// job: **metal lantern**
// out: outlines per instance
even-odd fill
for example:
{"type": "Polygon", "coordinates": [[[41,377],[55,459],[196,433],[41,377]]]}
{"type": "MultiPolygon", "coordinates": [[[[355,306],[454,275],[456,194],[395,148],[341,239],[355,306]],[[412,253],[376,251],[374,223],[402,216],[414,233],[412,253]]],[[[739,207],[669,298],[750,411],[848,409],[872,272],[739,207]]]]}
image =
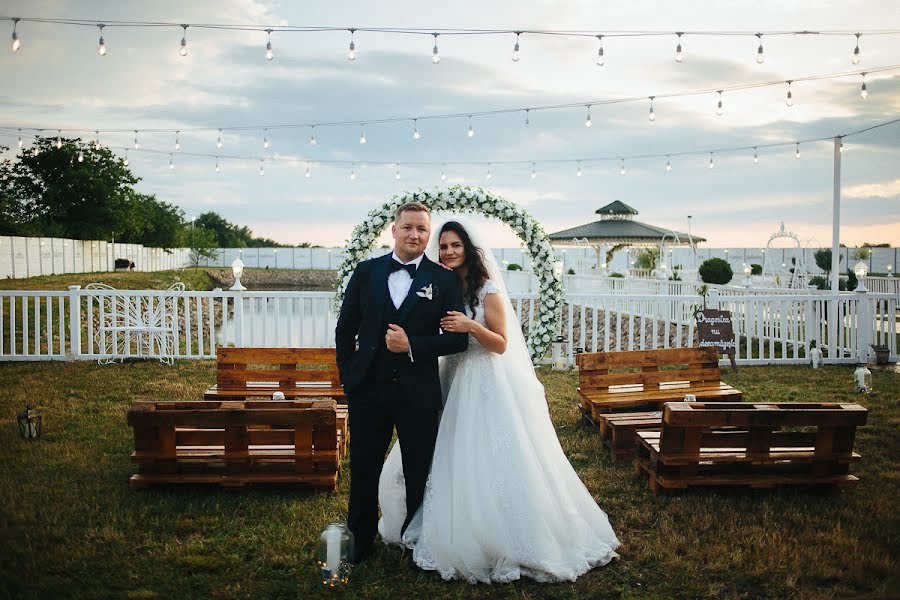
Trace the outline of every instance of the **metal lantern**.
{"type": "Polygon", "coordinates": [[[558,335],[553,342],[552,349],[552,370],[557,371],[562,371],[566,369],[565,360],[565,355],[563,351],[564,338],[562,335],[558,335]]]}
{"type": "Polygon", "coordinates": [[[810,341],[811,347],[809,351],[809,355],[813,369],[818,369],[822,362],[823,356],[822,352],[816,345],[815,341],[810,341]]]}
{"type": "Polygon", "coordinates": [[[341,523],[330,523],[325,529],[320,536],[318,554],[318,564],[320,568],[322,584],[332,587],[348,583],[351,567],[351,560],[354,541],[354,537],[345,524],[341,523]]]}
{"type": "Polygon", "coordinates": [[[872,374],[865,364],[860,363],[854,373],[854,380],[857,393],[870,393],[872,390],[872,374]]]}
{"type": "Polygon", "coordinates": [[[247,289],[241,284],[240,279],[243,273],[244,265],[240,258],[236,258],[233,262],[231,266],[235,281],[234,285],[230,289],[234,291],[243,291],[247,289]]]}
{"type": "Polygon", "coordinates": [[[21,437],[28,440],[35,439],[40,436],[42,427],[42,416],[40,412],[29,405],[26,405],[25,410],[17,416],[17,420],[19,431],[21,437]]]}

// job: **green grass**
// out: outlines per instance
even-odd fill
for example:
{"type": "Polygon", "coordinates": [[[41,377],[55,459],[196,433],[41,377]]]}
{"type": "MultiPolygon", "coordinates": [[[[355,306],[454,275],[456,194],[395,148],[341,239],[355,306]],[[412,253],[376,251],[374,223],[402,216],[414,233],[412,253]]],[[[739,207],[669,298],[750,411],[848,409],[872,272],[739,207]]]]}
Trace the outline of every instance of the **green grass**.
{"type": "Polygon", "coordinates": [[[327,523],[345,518],[348,478],[345,470],[336,492],[251,489],[237,492],[203,487],[132,490],[127,483],[135,468],[128,458],[133,446],[125,415],[132,400],[196,399],[215,376],[211,362],[180,362],[171,368],[150,361],[103,367],[90,363],[0,363],[0,409],[0,597],[21,598],[610,598],[775,598],[890,597],[898,590],[900,543],[897,502],[900,485],[900,373],[874,371],[876,393],[861,397],[852,392],[850,367],[751,367],[725,377],[751,400],[860,402],[869,408],[869,423],[858,432],[856,449],[864,458],[852,471],[862,479],[857,487],[837,494],[798,489],[758,490],[698,490],[654,498],[629,464],[612,464],[593,429],[580,423],[574,407],[576,374],[539,371],[550,401],[551,415],[566,454],[611,521],[622,543],[620,560],[588,573],[574,583],[542,585],[529,581],[491,586],[442,581],[435,574],[412,571],[398,549],[380,546],[375,556],[355,570],[347,590],[324,590],[318,581],[314,559],[318,535],[327,523]],[[31,443],[19,439],[13,419],[27,401],[39,405],[45,416],[45,436],[31,443]]]}

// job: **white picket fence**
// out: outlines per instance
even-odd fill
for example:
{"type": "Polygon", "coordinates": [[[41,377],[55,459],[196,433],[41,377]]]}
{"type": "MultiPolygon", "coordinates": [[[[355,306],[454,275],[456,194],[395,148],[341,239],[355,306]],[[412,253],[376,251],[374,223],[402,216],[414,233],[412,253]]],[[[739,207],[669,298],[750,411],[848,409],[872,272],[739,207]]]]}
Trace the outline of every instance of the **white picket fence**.
{"type": "MultiPolygon", "coordinates": [[[[185,291],[173,297],[162,291],[124,291],[106,292],[72,287],[66,291],[0,291],[0,361],[69,360],[99,360],[149,355],[154,350],[146,344],[149,327],[129,327],[118,312],[136,315],[158,314],[165,299],[170,307],[157,323],[171,335],[174,358],[214,359],[217,346],[280,347],[333,347],[336,316],[331,309],[333,296],[330,292],[277,292],[185,291]],[[112,304],[106,301],[111,294],[123,294],[125,304],[112,304]]],[[[713,290],[707,300],[708,306],[733,312],[739,364],[787,364],[804,362],[809,342],[815,340],[830,363],[853,363],[871,356],[870,342],[889,347],[892,360],[897,360],[897,313],[900,296],[868,293],[777,295],[725,295],[713,290]]],[[[561,329],[568,363],[572,365],[577,348],[592,352],[693,346],[696,335],[693,311],[703,302],[699,296],[646,294],[569,294],[566,298],[561,329]]],[[[537,294],[510,294],[526,333],[537,316],[537,294]]]]}

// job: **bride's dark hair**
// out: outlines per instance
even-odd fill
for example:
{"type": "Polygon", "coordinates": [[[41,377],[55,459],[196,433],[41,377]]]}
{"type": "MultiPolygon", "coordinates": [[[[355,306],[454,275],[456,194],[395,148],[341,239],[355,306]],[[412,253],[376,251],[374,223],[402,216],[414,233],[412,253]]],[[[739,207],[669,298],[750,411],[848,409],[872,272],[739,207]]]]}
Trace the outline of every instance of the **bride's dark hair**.
{"type": "Polygon", "coordinates": [[[460,223],[455,221],[447,221],[442,227],[438,239],[447,231],[455,232],[462,240],[465,257],[463,264],[468,270],[464,281],[465,285],[464,296],[469,307],[474,310],[478,303],[478,292],[488,278],[488,273],[484,262],[483,251],[473,243],[468,233],[460,223]]]}

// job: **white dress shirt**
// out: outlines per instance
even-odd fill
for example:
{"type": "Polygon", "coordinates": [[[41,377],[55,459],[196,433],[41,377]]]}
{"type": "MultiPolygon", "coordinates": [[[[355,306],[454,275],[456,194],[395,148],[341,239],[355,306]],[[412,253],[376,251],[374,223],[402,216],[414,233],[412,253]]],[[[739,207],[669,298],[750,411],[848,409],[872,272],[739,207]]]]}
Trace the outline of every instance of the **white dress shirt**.
{"type": "MultiPolygon", "coordinates": [[[[409,292],[412,282],[412,278],[404,268],[390,273],[387,282],[390,295],[395,308],[399,309],[409,292]]],[[[392,252],[392,259],[401,264],[414,264],[418,270],[424,254],[411,261],[405,263],[397,256],[395,252],[392,252]]]]}

